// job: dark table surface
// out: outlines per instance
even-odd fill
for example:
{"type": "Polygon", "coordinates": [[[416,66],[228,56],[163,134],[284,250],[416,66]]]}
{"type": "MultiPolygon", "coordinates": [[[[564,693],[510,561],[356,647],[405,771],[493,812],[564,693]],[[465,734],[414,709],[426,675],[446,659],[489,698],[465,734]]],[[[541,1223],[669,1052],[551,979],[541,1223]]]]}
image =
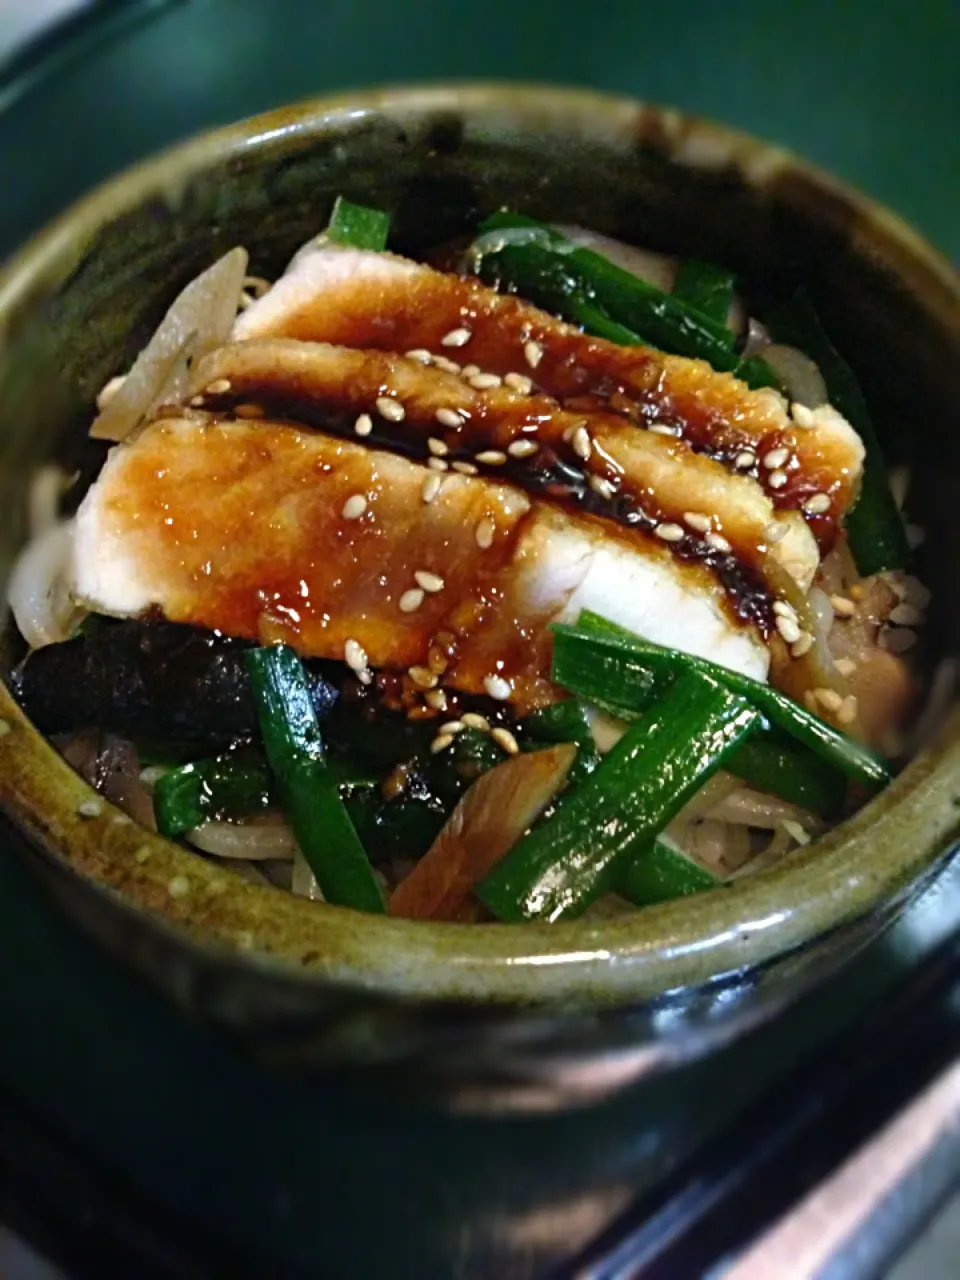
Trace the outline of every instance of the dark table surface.
{"type": "MultiPolygon", "coordinates": [[[[713,1060],[631,1092],[587,1114],[495,1121],[444,1118],[411,1109],[388,1088],[376,1099],[326,1084],[297,1085],[270,1080],[195,1027],[186,1026],[146,989],[103,959],[57,917],[15,860],[15,836],[3,829],[0,846],[0,1103],[52,1134],[206,1247],[213,1240],[229,1259],[222,1274],[419,1277],[533,1277],[591,1239],[626,1205],[817,1044],[823,1044],[960,922],[960,867],[950,870],[888,935],[826,989],[765,1030],[713,1060]]],[[[174,3],[103,5],[99,23],[76,28],[72,43],[46,47],[43,59],[23,59],[0,84],[0,248],[3,253],[91,183],[152,149],[198,129],[311,93],[376,82],[462,77],[561,80],[635,94],[721,118],[793,146],[897,208],[954,259],[960,256],[960,6],[950,0],[750,0],[688,0],[684,6],[613,0],[586,13],[582,6],[497,0],[472,9],[435,0],[389,5],[359,0],[296,3],[292,0],[182,0],[174,3]]]]}

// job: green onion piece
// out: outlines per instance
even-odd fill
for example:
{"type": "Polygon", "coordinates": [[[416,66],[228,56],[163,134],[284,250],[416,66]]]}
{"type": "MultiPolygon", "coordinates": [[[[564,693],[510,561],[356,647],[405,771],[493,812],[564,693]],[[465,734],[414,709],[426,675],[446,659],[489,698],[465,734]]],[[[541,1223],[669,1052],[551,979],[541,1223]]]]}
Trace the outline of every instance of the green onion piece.
{"type": "Polygon", "coordinates": [[[831,404],[844,415],[862,438],[866,451],[861,487],[857,502],[845,519],[850,545],[860,575],[867,576],[882,571],[907,567],[911,558],[903,519],[891,491],[882,449],[860,386],[852,370],[833,346],[810,299],[802,290],[792,300],[770,318],[770,329],[777,341],[798,347],[817,364],[824,379],[831,404]]]}
{"type": "Polygon", "coordinates": [[[547,226],[517,214],[502,212],[484,221],[473,249],[480,276],[505,281],[524,295],[601,336],[626,345],[645,343],[676,354],[707,359],[716,369],[731,370],[738,364],[732,334],[725,326],[673,296],[636,277],[593,250],[578,247],[547,226]],[[584,317],[584,303],[593,321],[584,317]]]}
{"type": "Polygon", "coordinates": [[[745,699],[727,690],[711,676],[690,670],[679,677],[666,696],[627,732],[594,772],[562,801],[553,817],[532,829],[483,880],[475,892],[496,917],[507,922],[531,919],[553,920],[578,914],[614,883],[619,865],[645,848],[762,717],[745,699]]]}
{"type": "Polygon", "coordinates": [[[329,239],[342,246],[375,251],[381,251],[386,248],[391,218],[389,214],[350,202],[342,196],[337,196],[326,232],[329,239]]]}
{"type": "Polygon", "coordinates": [[[735,371],[737,377],[753,389],[770,388],[778,390],[783,390],[782,382],[768,363],[759,356],[753,356],[740,362],[735,371]]]}
{"type": "Polygon", "coordinates": [[[268,762],[280,788],[285,809],[300,848],[328,902],[374,912],[384,912],[383,897],[364,850],[338,792],[336,776],[325,759],[325,747],[310,697],[306,672],[296,653],[285,645],[250,650],[246,656],[268,762]]]}
{"type": "Polygon", "coordinates": [[[687,258],[679,264],[673,290],[673,296],[688,304],[704,315],[728,328],[728,317],[735,293],[735,279],[732,273],[715,265],[687,258]]]}
{"type": "Polygon", "coordinates": [[[556,743],[571,742],[577,745],[578,751],[567,778],[568,785],[577,785],[597,767],[600,757],[584,707],[576,698],[570,698],[533,713],[521,720],[518,727],[522,736],[534,739],[537,743],[548,742],[556,743]]]}
{"type": "Polygon", "coordinates": [[[567,685],[558,672],[582,672],[589,660],[602,665],[606,680],[602,691],[612,705],[629,706],[630,689],[645,688],[645,678],[664,681],[690,669],[708,674],[749,699],[770,721],[848,776],[874,789],[888,784],[892,775],[887,762],[774,688],[704,659],[649,643],[585,610],[580,616],[577,628],[554,623],[554,680],[582,696],[594,700],[588,690],[567,685]],[[569,651],[578,647],[582,650],[575,667],[569,651]]]}
{"type": "Polygon", "coordinates": [[[153,795],[155,816],[159,833],[171,839],[212,820],[246,817],[269,808],[273,800],[273,779],[263,754],[251,748],[187,764],[166,773],[155,784],[153,795]]]}
{"type": "Polygon", "coordinates": [[[619,871],[614,890],[636,906],[645,906],[724,886],[724,881],[701,866],[666,836],[661,835],[654,842],[651,848],[629,862],[619,871]]]}
{"type": "Polygon", "coordinates": [[[772,726],[758,732],[736,749],[728,763],[729,770],[749,785],[831,820],[835,820],[842,814],[846,796],[846,777],[840,770],[779,728],[772,726]]]}

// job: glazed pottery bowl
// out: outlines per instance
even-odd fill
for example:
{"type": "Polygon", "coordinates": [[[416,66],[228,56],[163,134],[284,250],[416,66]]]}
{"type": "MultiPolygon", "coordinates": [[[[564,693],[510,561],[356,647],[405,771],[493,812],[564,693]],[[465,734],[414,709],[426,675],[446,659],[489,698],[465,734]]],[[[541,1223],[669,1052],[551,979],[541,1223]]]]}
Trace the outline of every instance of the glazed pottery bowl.
{"type": "MultiPolygon", "coordinates": [[[[204,136],[137,167],[84,199],[21,251],[0,279],[0,521],[3,576],[25,536],[26,479],[46,459],[81,460],[95,393],[109,376],[125,368],[181,285],[234,243],[247,245],[257,274],[278,274],[293,249],[323,225],[336,193],[393,211],[395,245],[412,253],[471,229],[479,217],[505,204],[550,220],[579,223],[635,243],[725,263],[762,292],[805,284],[861,378],[892,454],[913,467],[916,506],[928,531],[926,577],[935,591],[930,662],[955,649],[960,618],[951,576],[958,561],[960,288],[952,270],[896,218],[776,148],[723,128],[634,102],[557,89],[481,85],[398,89],[305,103],[204,136]]],[[[29,859],[70,916],[198,1017],[231,1032],[269,1060],[291,1064],[402,1064],[464,1082],[517,1081],[555,1099],[586,1095],[705,1050],[757,1023],[878,931],[940,864],[953,839],[960,795],[960,735],[957,720],[888,790],[813,847],[724,891],[683,899],[612,920],[524,926],[426,924],[363,916],[254,886],[139,827],[94,796],[0,689],[0,799],[29,842],[29,859]]]]}

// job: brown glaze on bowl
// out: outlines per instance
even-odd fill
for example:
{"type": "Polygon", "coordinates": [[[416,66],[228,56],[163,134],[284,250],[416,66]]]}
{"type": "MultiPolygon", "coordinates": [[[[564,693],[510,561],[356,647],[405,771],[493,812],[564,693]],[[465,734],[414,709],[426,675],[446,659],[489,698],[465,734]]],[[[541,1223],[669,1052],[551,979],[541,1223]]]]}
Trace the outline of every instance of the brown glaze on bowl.
{"type": "MultiPolygon", "coordinates": [[[[88,196],[27,246],[0,276],[0,521],[3,574],[23,539],[26,479],[47,458],[86,462],[84,438],[97,388],[130,361],[181,284],[235,242],[249,246],[257,273],[278,274],[293,248],[323,225],[336,193],[393,210],[396,245],[413,253],[463,233],[502,203],[561,222],[576,222],[647,246],[723,261],[765,294],[804,283],[860,375],[892,452],[915,466],[922,520],[930,532],[925,576],[935,590],[931,659],[957,648],[958,608],[951,578],[959,547],[953,507],[960,492],[960,286],[954,272],[898,219],[781,150],[720,127],[631,101],[560,89],[479,85],[388,90],[297,105],[203,136],[143,164],[88,196]]],[[[935,867],[957,831],[960,808],[960,721],[955,714],[941,739],[852,820],[774,870],[724,889],[611,920],[523,926],[426,924],[358,915],[250,884],[137,826],[94,794],[28,723],[4,687],[0,687],[0,800],[41,854],[32,860],[71,915],[193,1012],[237,1033],[265,1056],[289,1062],[443,1063],[459,1078],[547,1080],[562,1098],[590,1094],[718,1043],[759,1020],[878,930],[935,867]]]]}

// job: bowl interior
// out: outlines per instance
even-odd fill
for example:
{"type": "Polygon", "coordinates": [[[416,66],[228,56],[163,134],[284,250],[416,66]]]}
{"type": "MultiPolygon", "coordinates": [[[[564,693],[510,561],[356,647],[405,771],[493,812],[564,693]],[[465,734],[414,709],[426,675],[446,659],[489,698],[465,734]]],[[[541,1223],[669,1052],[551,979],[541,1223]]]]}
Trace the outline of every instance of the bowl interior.
{"type": "MultiPolygon", "coordinates": [[[[922,572],[934,592],[929,660],[954,652],[960,632],[960,602],[951,588],[960,530],[950,511],[959,491],[960,439],[955,373],[960,352],[960,293],[949,269],[898,221],[774,148],[668,111],[573,92],[479,86],[386,92],[285,110],[187,144],[109,184],[62,218],[11,264],[0,285],[0,579],[25,537],[25,481],[38,464],[53,457],[92,476],[103,455],[84,438],[96,390],[135,356],[180,285],[236,242],[250,248],[253,272],[273,278],[296,247],[323,226],[337,193],[393,211],[393,246],[412,255],[471,230],[481,216],[505,204],[554,221],[575,222],[648,247],[719,261],[737,270],[758,310],[802,284],[809,290],[832,336],[859,373],[890,458],[911,468],[911,518],[929,530],[922,572]]],[[[84,787],[27,726],[3,691],[0,714],[13,731],[0,739],[0,797],[34,836],[85,872],[206,942],[260,953],[320,976],[410,994],[487,999],[614,999],[651,994],[767,957],[868,910],[920,872],[953,831],[958,749],[954,731],[890,791],[815,851],[734,890],[648,910],[625,922],[523,928],[430,926],[368,920],[254,888],[120,822],[111,810],[92,822],[77,815],[84,787]],[[172,877],[187,874],[194,892],[186,902],[166,891],[172,877]]]]}

